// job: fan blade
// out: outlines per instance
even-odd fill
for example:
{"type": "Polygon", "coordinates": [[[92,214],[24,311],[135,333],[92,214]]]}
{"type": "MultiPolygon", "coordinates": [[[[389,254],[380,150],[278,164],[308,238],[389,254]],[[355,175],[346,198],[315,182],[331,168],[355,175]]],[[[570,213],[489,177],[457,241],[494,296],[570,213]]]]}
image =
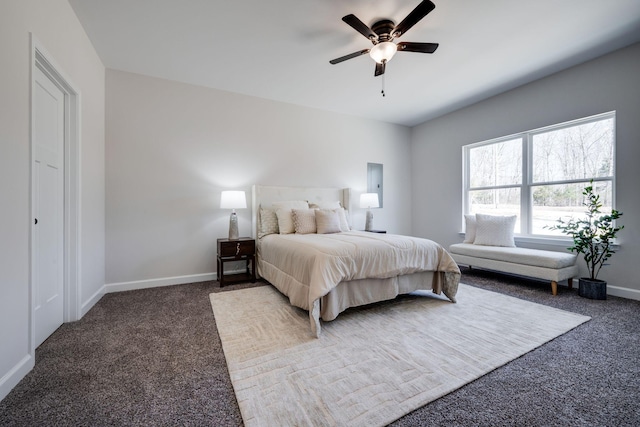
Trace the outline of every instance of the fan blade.
{"type": "Polygon", "coordinates": [[[386,62],[380,63],[378,63],[376,62],[374,77],[384,74],[386,66],[386,62]]]}
{"type": "Polygon", "coordinates": [[[404,34],[412,27],[429,13],[435,8],[435,4],[428,0],[423,0],[409,15],[395,27],[392,33],[393,38],[398,37],[404,34]]]}
{"type": "Polygon", "coordinates": [[[433,53],[438,48],[439,44],[437,43],[425,43],[403,42],[399,42],[397,46],[398,51],[403,51],[425,53],[433,53]]]}
{"type": "Polygon", "coordinates": [[[360,33],[370,40],[377,40],[378,35],[365,24],[354,15],[350,14],[343,17],[342,20],[353,28],[360,33]]]}
{"type": "Polygon", "coordinates": [[[360,51],[349,54],[329,61],[330,63],[334,65],[347,60],[350,59],[363,55],[369,52],[369,49],[365,49],[360,51]]]}

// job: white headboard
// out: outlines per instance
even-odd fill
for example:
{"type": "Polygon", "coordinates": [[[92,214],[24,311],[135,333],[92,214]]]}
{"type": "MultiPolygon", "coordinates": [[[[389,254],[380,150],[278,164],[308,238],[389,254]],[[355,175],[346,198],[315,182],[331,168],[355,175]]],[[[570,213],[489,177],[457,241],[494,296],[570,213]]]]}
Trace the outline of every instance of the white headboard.
{"type": "Polygon", "coordinates": [[[305,200],[311,203],[328,202],[339,200],[345,209],[351,211],[350,201],[352,191],[348,188],[341,189],[337,188],[286,187],[253,185],[252,188],[252,229],[253,237],[257,239],[258,221],[258,211],[261,206],[270,206],[273,202],[280,201],[305,200]]]}

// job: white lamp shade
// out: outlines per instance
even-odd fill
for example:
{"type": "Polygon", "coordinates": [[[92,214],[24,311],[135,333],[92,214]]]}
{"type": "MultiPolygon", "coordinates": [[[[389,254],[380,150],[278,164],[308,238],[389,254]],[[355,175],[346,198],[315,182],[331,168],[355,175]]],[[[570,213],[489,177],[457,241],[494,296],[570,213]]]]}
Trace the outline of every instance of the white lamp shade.
{"type": "Polygon", "coordinates": [[[246,200],[245,191],[222,191],[221,196],[220,209],[242,209],[247,207],[246,200]]]}
{"type": "Polygon", "coordinates": [[[360,208],[378,208],[379,206],[378,194],[376,193],[363,193],[360,197],[360,208]]]}
{"type": "Polygon", "coordinates": [[[378,63],[382,63],[384,59],[387,63],[395,54],[397,50],[397,45],[392,42],[383,42],[377,44],[372,48],[371,48],[369,53],[371,58],[378,63]]]}

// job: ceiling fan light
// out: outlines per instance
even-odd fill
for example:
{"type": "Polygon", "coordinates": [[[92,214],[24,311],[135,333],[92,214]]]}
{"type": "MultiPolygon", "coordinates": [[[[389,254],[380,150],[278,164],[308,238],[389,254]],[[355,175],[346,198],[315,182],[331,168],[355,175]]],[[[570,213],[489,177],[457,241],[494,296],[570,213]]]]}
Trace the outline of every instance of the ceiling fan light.
{"type": "Polygon", "coordinates": [[[371,48],[369,53],[372,59],[378,63],[387,62],[393,57],[397,50],[397,46],[395,43],[386,41],[388,42],[377,43],[373,48],[371,48]]]}

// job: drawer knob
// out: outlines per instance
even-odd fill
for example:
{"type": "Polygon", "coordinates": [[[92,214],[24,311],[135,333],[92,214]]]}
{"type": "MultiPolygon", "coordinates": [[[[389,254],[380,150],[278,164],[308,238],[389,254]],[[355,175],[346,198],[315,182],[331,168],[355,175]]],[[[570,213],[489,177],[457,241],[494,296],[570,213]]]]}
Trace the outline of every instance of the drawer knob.
{"type": "Polygon", "coordinates": [[[238,241],[236,249],[236,254],[237,256],[240,252],[240,244],[238,241]]]}

